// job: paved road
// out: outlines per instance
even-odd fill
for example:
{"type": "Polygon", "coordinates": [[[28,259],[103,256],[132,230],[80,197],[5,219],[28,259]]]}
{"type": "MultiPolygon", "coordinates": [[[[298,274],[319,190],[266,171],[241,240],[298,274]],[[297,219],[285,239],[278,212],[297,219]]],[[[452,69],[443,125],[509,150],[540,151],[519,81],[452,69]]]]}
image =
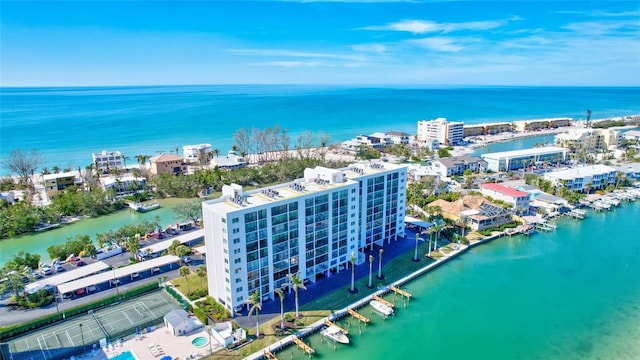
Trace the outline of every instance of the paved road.
{"type": "MultiPolygon", "coordinates": [[[[127,279],[121,279],[122,283],[117,287],[112,287],[107,284],[100,284],[96,286],[98,291],[68,299],[62,299],[58,298],[58,304],[51,304],[50,306],[36,309],[21,310],[17,310],[7,305],[12,294],[8,293],[0,295],[0,326],[28,321],[94,301],[98,300],[105,297],[115,295],[119,292],[123,292],[153,282],[158,282],[159,276],[166,275],[168,281],[180,277],[177,270],[182,264],[179,267],[174,264],[172,268],[168,265],[161,268],[161,273],[150,275],[146,272],[141,273],[139,278],[134,281],[127,279]]],[[[129,263],[130,253],[124,251],[124,253],[102,260],[102,261],[115,268],[129,263]]],[[[189,265],[194,273],[195,267],[205,263],[200,254],[192,257],[194,261],[189,265]]],[[[145,247],[161,241],[171,241],[171,237],[163,239],[148,239],[143,241],[145,247]]],[[[72,271],[75,267],[70,264],[64,264],[65,271],[72,271]]],[[[97,261],[89,258],[82,259],[89,264],[97,261]]],[[[180,235],[187,233],[181,232],[180,235]]]]}

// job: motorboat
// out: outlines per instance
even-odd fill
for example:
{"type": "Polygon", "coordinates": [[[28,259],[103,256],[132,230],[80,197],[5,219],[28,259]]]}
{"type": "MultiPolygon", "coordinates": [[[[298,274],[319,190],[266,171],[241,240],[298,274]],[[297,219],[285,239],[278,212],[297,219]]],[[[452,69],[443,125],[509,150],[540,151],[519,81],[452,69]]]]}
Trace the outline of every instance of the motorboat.
{"type": "Polygon", "coordinates": [[[341,328],[335,325],[331,325],[321,331],[321,335],[322,335],[333,341],[345,344],[348,344],[350,341],[348,337],[341,328]]]}
{"type": "Polygon", "coordinates": [[[373,300],[370,302],[370,306],[375,310],[385,316],[389,316],[394,315],[394,310],[390,307],[377,300],[373,300]]]}

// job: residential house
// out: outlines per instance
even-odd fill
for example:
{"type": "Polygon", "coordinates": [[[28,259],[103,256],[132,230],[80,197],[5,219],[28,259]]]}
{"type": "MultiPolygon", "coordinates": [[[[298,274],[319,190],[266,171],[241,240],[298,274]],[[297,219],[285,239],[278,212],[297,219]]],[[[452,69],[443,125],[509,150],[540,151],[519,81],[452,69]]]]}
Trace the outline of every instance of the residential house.
{"type": "Polygon", "coordinates": [[[511,214],[500,206],[492,203],[480,195],[467,195],[460,199],[452,202],[441,199],[432,202],[430,206],[436,206],[440,207],[443,216],[455,222],[460,221],[464,216],[467,220],[467,226],[474,230],[483,230],[489,228],[496,227],[511,222],[511,214]]]}
{"type": "Polygon", "coordinates": [[[113,169],[121,169],[125,168],[125,160],[120,151],[108,151],[104,150],[101,152],[92,154],[93,163],[96,171],[103,173],[107,173],[113,169]]]}
{"type": "Polygon", "coordinates": [[[182,157],[177,155],[169,154],[162,154],[150,158],[150,172],[153,174],[182,174],[186,173],[187,169],[186,165],[182,157]]]}
{"type": "Polygon", "coordinates": [[[481,185],[480,186],[482,195],[511,204],[512,208],[518,212],[528,211],[530,199],[527,192],[522,191],[496,183],[486,183],[481,185]]]}

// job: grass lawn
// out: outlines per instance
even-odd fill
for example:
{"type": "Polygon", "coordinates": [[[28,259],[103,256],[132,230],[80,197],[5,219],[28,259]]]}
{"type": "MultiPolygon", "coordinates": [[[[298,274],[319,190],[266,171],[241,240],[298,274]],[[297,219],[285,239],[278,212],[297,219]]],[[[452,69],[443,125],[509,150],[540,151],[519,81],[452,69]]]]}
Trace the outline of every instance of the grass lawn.
{"type": "Polygon", "coordinates": [[[192,272],[188,277],[188,285],[186,279],[182,276],[175,279],[170,282],[181,292],[186,295],[189,291],[193,292],[202,289],[207,289],[207,276],[201,278],[192,272]]]}

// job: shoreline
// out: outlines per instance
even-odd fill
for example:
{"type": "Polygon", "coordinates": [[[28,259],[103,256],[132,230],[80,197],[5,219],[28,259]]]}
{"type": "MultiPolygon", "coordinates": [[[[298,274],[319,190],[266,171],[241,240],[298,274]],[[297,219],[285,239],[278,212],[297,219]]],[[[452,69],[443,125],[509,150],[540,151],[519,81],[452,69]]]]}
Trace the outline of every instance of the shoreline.
{"type": "Polygon", "coordinates": [[[335,311],[330,315],[322,318],[298,331],[294,334],[286,337],[243,358],[245,360],[256,360],[264,358],[266,351],[276,354],[275,353],[295,344],[294,337],[301,339],[317,332],[324,326],[326,321],[335,321],[348,316],[348,309],[352,309],[356,310],[366,305],[372,300],[374,296],[384,296],[391,292],[391,286],[399,287],[417,279],[465,253],[470,249],[480,245],[486,244],[494,240],[501,238],[505,236],[505,231],[477,241],[464,246],[445,255],[433,262],[399,279],[379,290],[349,305],[342,309],[335,311]]]}

